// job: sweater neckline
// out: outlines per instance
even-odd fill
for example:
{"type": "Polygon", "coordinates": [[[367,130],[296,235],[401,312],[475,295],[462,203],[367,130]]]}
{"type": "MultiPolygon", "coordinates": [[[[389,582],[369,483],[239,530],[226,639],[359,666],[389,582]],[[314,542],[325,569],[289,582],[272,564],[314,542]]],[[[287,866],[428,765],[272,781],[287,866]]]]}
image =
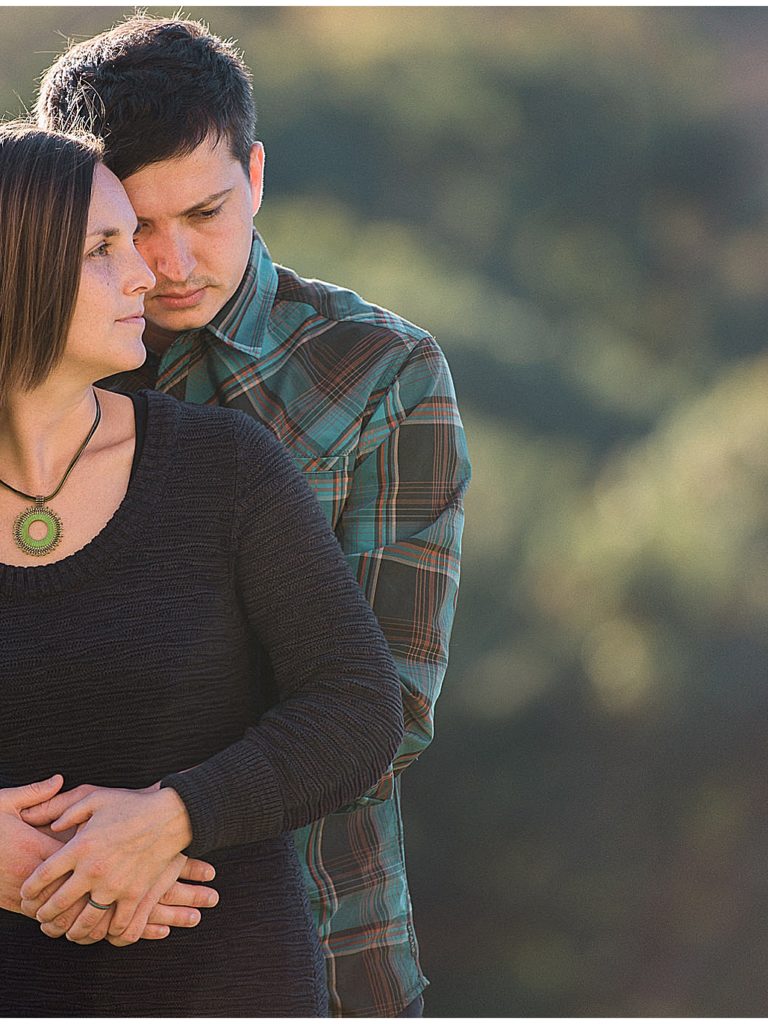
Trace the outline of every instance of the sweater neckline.
{"type": "Polygon", "coordinates": [[[143,449],[122,501],[104,527],[84,546],[62,559],[48,564],[28,566],[16,566],[0,562],[0,594],[12,594],[18,596],[41,596],[80,585],[107,569],[133,540],[148,536],[153,530],[157,508],[161,503],[169,477],[168,465],[178,429],[178,409],[175,401],[157,392],[147,390],[147,421],[143,449]]]}

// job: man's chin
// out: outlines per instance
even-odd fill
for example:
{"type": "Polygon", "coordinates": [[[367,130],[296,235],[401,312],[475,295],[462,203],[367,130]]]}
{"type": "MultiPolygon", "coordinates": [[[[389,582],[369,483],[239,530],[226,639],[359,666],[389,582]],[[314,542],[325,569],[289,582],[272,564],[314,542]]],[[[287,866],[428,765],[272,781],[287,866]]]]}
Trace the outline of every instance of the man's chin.
{"type": "Polygon", "coordinates": [[[206,326],[216,313],[217,309],[211,309],[212,304],[202,303],[197,307],[188,310],[168,311],[148,307],[145,312],[147,323],[147,329],[150,333],[153,328],[163,332],[177,334],[206,326]]]}

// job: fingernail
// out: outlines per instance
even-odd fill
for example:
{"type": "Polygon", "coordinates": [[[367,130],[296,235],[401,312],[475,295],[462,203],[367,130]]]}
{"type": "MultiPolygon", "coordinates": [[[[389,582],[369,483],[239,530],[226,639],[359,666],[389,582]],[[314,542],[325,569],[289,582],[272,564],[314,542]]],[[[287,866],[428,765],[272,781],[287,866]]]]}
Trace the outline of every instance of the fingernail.
{"type": "Polygon", "coordinates": [[[199,912],[191,911],[187,916],[188,923],[192,925],[196,925],[200,920],[200,916],[199,912]]]}
{"type": "Polygon", "coordinates": [[[205,870],[204,877],[204,881],[210,881],[214,879],[216,872],[212,867],[205,870]]]}

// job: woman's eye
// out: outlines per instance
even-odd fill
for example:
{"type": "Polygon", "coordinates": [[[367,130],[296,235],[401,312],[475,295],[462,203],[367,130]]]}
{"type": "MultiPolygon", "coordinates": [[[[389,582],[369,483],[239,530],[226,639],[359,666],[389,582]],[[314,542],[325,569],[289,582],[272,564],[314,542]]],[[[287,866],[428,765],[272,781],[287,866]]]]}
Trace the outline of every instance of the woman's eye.
{"type": "Polygon", "coordinates": [[[107,256],[109,251],[110,247],[108,242],[104,241],[96,248],[89,253],[89,257],[93,257],[97,258],[107,256]]]}

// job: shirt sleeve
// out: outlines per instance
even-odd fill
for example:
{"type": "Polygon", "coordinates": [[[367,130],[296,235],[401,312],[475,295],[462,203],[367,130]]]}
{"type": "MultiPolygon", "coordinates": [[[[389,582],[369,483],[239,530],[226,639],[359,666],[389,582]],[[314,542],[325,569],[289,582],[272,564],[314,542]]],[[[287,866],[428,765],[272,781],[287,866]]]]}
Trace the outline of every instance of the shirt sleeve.
{"type": "Polygon", "coordinates": [[[313,494],[286,451],[267,429],[244,416],[237,418],[237,500],[232,541],[234,585],[251,627],[269,655],[278,696],[277,703],[246,731],[242,739],[194,768],[167,776],[161,783],[178,791],[190,815],[193,838],[187,853],[198,856],[222,847],[257,841],[295,829],[346,805],[374,784],[388,766],[403,735],[402,711],[397,673],[379,624],[349,570],[336,539],[313,494]]]}
{"type": "Polygon", "coordinates": [[[471,475],[466,439],[446,358],[434,339],[426,337],[413,349],[382,397],[362,432],[350,491],[336,530],[348,563],[377,616],[397,666],[404,710],[405,736],[389,769],[355,804],[377,803],[392,796],[394,777],[412,763],[431,742],[434,731],[434,708],[445,674],[458,591],[465,494],[471,475]]]}

